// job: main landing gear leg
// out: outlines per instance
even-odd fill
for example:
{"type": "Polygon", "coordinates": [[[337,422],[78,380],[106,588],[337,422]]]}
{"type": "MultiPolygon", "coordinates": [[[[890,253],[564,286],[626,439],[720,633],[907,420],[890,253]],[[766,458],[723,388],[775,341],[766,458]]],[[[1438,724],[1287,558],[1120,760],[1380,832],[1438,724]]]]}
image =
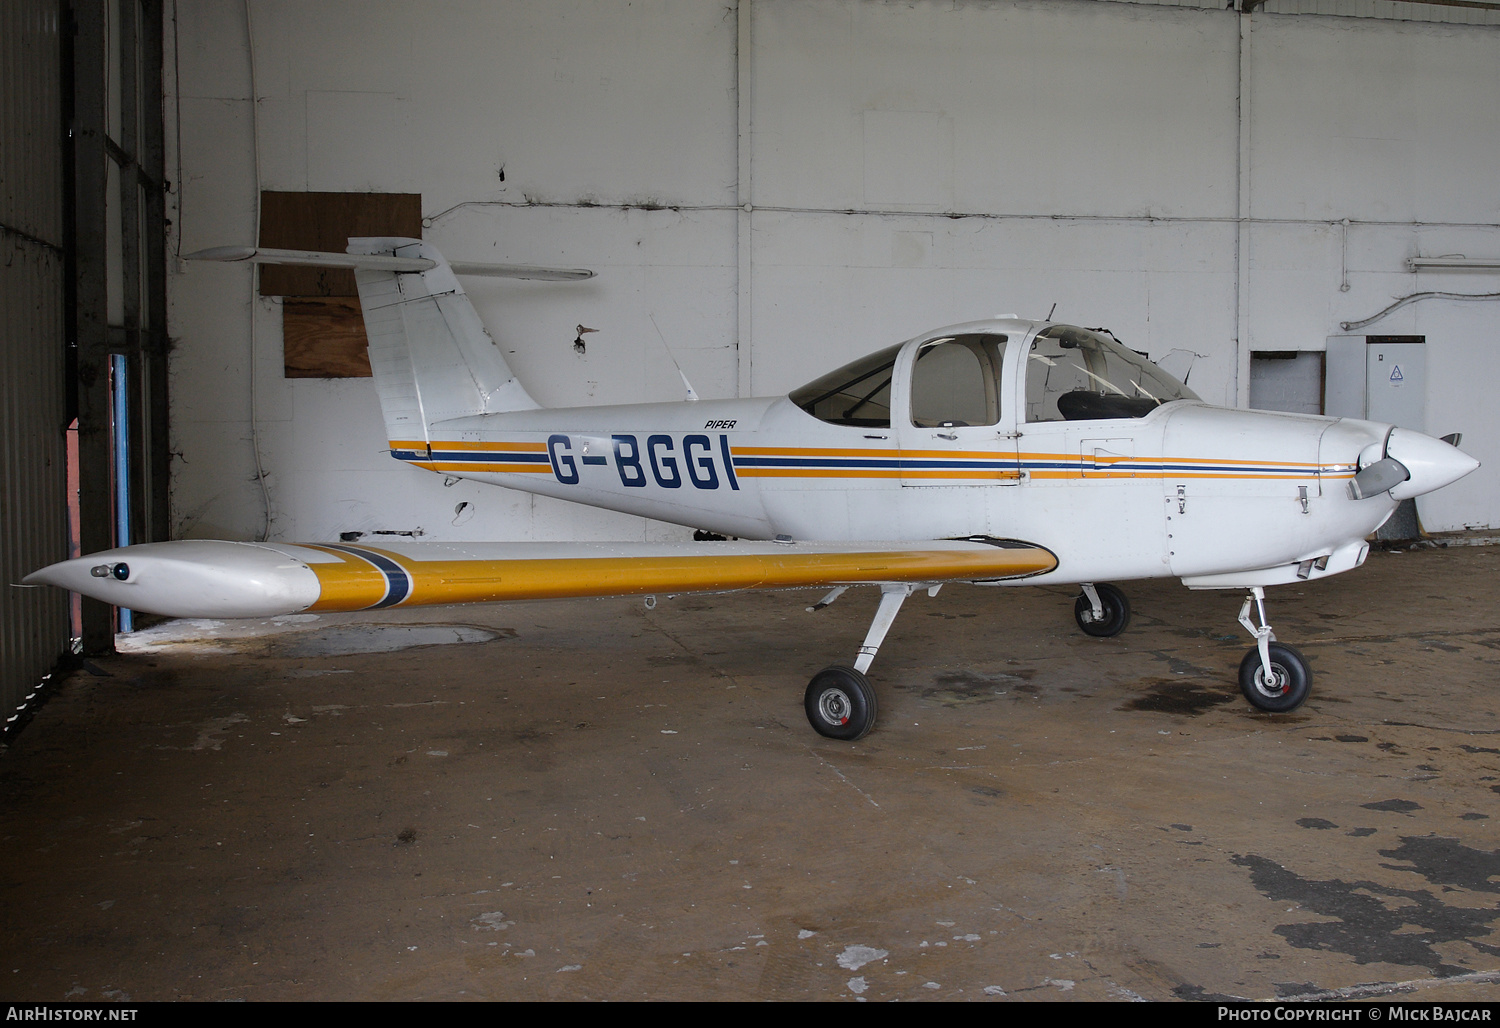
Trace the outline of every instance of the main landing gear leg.
{"type": "Polygon", "coordinates": [[[904,601],[915,588],[910,583],[883,583],[880,604],[853,667],[837,665],[823,669],[811,680],[805,694],[805,711],[814,730],[825,737],[852,742],[864,737],[874,725],[877,709],[876,695],[865,676],[904,601]]]}
{"type": "Polygon", "coordinates": [[[1297,650],[1275,641],[1275,635],[1266,619],[1263,587],[1251,587],[1241,609],[1238,621],[1256,639],[1256,646],[1247,653],[1239,668],[1239,680],[1241,691],[1252,705],[1269,712],[1289,712],[1302,704],[1310,691],[1311,673],[1305,659],[1297,650]],[[1256,608],[1259,627],[1250,618],[1252,605],[1256,608]]]}

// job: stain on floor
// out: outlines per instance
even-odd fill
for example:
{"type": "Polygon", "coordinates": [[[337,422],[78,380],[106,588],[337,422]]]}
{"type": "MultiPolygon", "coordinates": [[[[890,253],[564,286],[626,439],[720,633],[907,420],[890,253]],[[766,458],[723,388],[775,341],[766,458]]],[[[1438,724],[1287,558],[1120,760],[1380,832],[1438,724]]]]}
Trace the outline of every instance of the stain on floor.
{"type": "Polygon", "coordinates": [[[1329,921],[1295,921],[1278,924],[1273,931],[1298,949],[1330,951],[1345,954],[1360,964],[1379,963],[1421,968],[1438,977],[1470,973],[1476,968],[1448,962],[1437,948],[1458,940],[1487,957],[1500,956],[1500,948],[1493,944],[1491,926],[1500,916],[1500,906],[1473,907],[1444,902],[1427,890],[1394,888],[1373,881],[1305,878],[1267,858],[1250,854],[1234,857],[1232,863],[1249,870],[1255,888],[1271,900],[1294,903],[1302,911],[1333,919],[1329,921]]]}
{"type": "Polygon", "coordinates": [[[1123,704],[1119,709],[1124,710],[1177,714],[1192,716],[1239,699],[1239,692],[1229,692],[1219,683],[1188,679],[1158,678],[1134,683],[1132,688],[1143,690],[1141,694],[1123,704]]]}

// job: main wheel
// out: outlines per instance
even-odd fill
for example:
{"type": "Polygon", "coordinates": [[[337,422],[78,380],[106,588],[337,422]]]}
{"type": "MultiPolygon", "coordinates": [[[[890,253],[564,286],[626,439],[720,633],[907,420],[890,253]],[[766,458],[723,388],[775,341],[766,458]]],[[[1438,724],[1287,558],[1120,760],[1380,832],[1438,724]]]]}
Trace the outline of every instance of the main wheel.
{"type": "Polygon", "coordinates": [[[831,666],[820,671],[810,682],[805,694],[805,711],[814,730],[825,737],[847,741],[855,741],[867,735],[875,723],[877,706],[875,692],[862,672],[846,666],[831,666]]]}
{"type": "Polygon", "coordinates": [[[1239,673],[1240,690],[1250,703],[1261,710],[1276,713],[1293,711],[1304,702],[1310,690],[1311,672],[1304,657],[1291,647],[1275,642],[1268,644],[1272,675],[1268,680],[1258,647],[1252,647],[1241,662],[1239,673]]]}
{"type": "Polygon", "coordinates": [[[1125,594],[1115,586],[1105,583],[1097,583],[1095,587],[1103,612],[1103,617],[1095,618],[1091,602],[1086,594],[1081,594],[1075,603],[1075,618],[1080,629],[1087,635],[1104,638],[1118,635],[1127,627],[1130,617],[1130,606],[1125,594]]]}

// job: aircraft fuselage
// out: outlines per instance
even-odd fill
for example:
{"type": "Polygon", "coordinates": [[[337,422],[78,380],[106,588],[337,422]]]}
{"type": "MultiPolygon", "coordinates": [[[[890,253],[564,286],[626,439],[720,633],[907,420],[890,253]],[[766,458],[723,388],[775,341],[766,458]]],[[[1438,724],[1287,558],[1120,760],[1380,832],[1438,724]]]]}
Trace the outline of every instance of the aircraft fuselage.
{"type": "MultiPolygon", "coordinates": [[[[888,424],[840,424],[817,418],[787,397],[539,410],[480,415],[431,424],[429,440],[392,440],[393,457],[431,470],[748,539],[917,540],[987,536],[1025,540],[1056,552],[1059,566],[1037,581],[1071,582],[1175,576],[1200,585],[1266,585],[1346,571],[1364,560],[1366,538],[1392,513],[1398,500],[1390,492],[1355,500],[1348,489],[1364,451],[1389,439],[1391,426],[1333,418],[1219,408],[1188,398],[1153,406],[1145,415],[1028,420],[1041,409],[1036,382],[1025,382],[1036,352],[1030,341],[1046,325],[998,320],[949,328],[911,340],[899,349],[891,373],[888,424]],[[913,364],[926,347],[955,337],[1013,340],[996,361],[992,424],[924,424],[913,389],[913,364]]],[[[1470,460],[1445,444],[1406,432],[1454,454],[1457,463],[1470,460]]],[[[1410,482],[1412,496],[1437,485],[1410,482]]]]}

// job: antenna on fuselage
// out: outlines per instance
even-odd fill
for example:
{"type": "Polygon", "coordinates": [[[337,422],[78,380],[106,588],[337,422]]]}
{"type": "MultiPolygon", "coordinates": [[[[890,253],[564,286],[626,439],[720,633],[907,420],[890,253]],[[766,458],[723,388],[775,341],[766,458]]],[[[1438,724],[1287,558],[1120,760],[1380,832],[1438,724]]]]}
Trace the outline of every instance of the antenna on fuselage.
{"type": "Polygon", "coordinates": [[[698,401],[699,397],[669,347],[655,319],[653,314],[648,313],[648,317],[651,321],[666,352],[680,376],[686,391],[686,401],[698,401]]]}
{"type": "Polygon", "coordinates": [[[1057,302],[1054,302],[1051,309],[1049,310],[1049,314],[1045,320],[1049,322],[1052,321],[1057,305],[1057,302]]]}

